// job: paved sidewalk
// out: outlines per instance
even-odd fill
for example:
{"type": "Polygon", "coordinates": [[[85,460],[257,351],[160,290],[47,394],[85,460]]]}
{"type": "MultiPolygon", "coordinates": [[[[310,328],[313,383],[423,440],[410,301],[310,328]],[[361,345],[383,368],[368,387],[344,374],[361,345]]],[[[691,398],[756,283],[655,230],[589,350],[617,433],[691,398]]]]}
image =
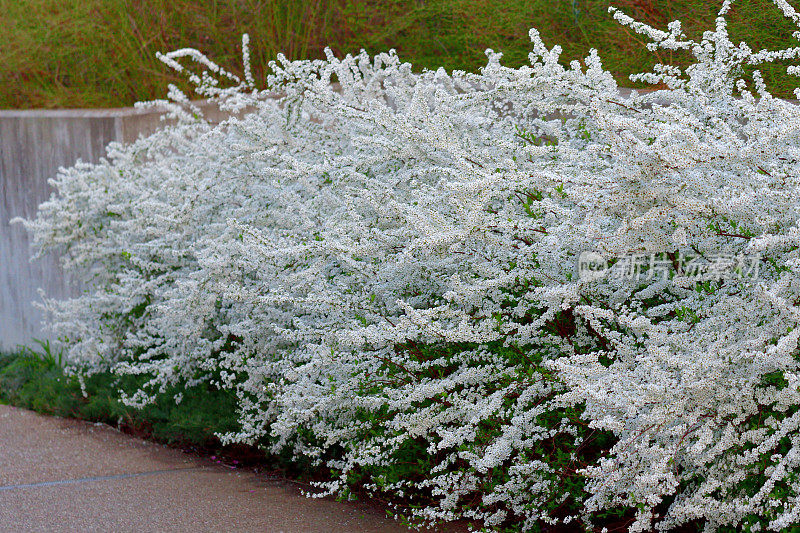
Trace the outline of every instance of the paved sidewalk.
{"type": "Polygon", "coordinates": [[[397,533],[409,531],[383,515],[381,510],[363,503],[346,503],[302,497],[296,485],[258,475],[246,470],[232,470],[208,460],[125,435],[105,425],[41,416],[26,410],[0,405],[0,532],[34,532],[51,533],[66,532],[163,533],[172,532],[397,533]]]}

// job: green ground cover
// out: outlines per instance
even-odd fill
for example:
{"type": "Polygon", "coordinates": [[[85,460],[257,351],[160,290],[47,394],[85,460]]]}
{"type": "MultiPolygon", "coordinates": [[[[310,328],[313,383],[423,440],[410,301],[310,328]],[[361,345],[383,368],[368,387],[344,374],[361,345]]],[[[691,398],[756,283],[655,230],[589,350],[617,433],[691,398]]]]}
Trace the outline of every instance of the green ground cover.
{"type": "Polygon", "coordinates": [[[223,392],[208,386],[183,389],[183,400],[177,405],[170,395],[140,410],[125,406],[118,399],[120,390],[130,390],[141,378],[134,376],[119,377],[108,373],[100,373],[86,378],[83,391],[77,377],[65,375],[59,357],[48,350],[26,349],[10,353],[0,353],[0,402],[33,410],[45,414],[104,422],[165,443],[212,448],[217,442],[213,435],[214,431],[228,431],[236,428],[236,398],[228,391],[223,392]]]}
{"type": "MultiPolygon", "coordinates": [[[[680,18],[689,37],[711,27],[721,2],[701,0],[347,0],[270,0],[226,0],[0,0],[0,81],[0,108],[114,107],[165,96],[167,84],[181,82],[155,58],[155,52],[194,46],[234,72],[241,64],[240,35],[250,33],[255,78],[262,84],[267,64],[279,51],[294,59],[321,57],[326,44],[338,54],[358,51],[362,47],[373,53],[391,48],[417,67],[475,70],[486,62],[482,51],[489,47],[502,52],[510,67],[525,64],[530,47],[526,32],[532,26],[540,30],[546,43],[563,45],[563,61],[584,57],[591,47],[597,48],[608,70],[614,73],[621,84],[630,86],[627,75],[648,69],[656,57],[643,49],[641,37],[620,27],[607,12],[609,2],[637,19],[664,28],[668,22],[680,18]]],[[[729,19],[734,43],[744,39],[753,47],[775,49],[791,40],[791,23],[772,7],[771,0],[736,1],[729,19]]],[[[782,74],[780,65],[764,69],[765,80],[777,96],[791,97],[798,80],[782,74]]],[[[685,57],[663,57],[662,61],[685,65],[685,57]]]]}

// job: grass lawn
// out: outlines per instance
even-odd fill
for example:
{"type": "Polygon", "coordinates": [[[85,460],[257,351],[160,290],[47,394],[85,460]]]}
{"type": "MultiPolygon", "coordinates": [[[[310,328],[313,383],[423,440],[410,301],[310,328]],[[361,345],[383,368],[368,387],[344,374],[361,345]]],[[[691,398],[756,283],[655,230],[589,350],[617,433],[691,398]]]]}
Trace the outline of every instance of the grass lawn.
{"type": "MultiPolygon", "coordinates": [[[[489,47],[502,52],[510,67],[524,64],[529,51],[528,28],[537,27],[548,45],[561,44],[564,62],[583,57],[592,46],[598,49],[607,69],[614,73],[621,84],[631,86],[627,75],[649,69],[655,56],[645,50],[641,37],[614,22],[607,11],[609,2],[642,21],[664,28],[669,21],[681,19],[690,38],[712,27],[721,1],[693,0],[379,0],[312,0],[301,2],[294,0],[241,0],[226,2],[209,0],[0,0],[4,23],[0,29],[0,108],[40,108],[129,106],[137,101],[163,97],[169,84],[182,82],[155,58],[155,53],[186,47],[198,48],[224,67],[235,71],[241,67],[240,36],[250,32],[254,70],[258,82],[263,84],[267,62],[283,51],[292,59],[321,57],[323,46],[329,46],[339,55],[364,48],[373,53],[395,47],[402,58],[418,67],[474,70],[486,63],[482,51],[489,47]]],[[[769,0],[749,0],[735,2],[729,20],[734,43],[744,39],[754,48],[774,48],[791,42],[792,25],[769,0]]],[[[792,98],[799,81],[780,72],[784,69],[772,65],[762,73],[776,96],[792,98]]],[[[662,57],[662,61],[686,64],[685,57],[662,57]]]]}

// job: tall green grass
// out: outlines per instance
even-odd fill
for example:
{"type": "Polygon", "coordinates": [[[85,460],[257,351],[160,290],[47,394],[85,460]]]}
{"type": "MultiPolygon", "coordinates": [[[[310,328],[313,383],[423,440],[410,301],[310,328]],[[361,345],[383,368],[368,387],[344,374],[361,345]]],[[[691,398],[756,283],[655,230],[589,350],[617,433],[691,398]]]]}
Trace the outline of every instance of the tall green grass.
{"type": "MultiPolygon", "coordinates": [[[[417,67],[474,70],[485,63],[484,49],[501,50],[511,67],[526,63],[529,50],[527,29],[537,26],[548,44],[562,44],[564,61],[584,57],[591,47],[597,48],[607,68],[618,76],[620,83],[630,86],[627,75],[648,69],[655,57],[645,50],[639,36],[618,26],[607,12],[609,2],[641,20],[662,27],[673,19],[681,19],[690,37],[712,27],[721,0],[200,0],[0,0],[0,108],[104,107],[129,105],[136,101],[163,97],[167,84],[182,82],[155,58],[155,53],[185,47],[199,48],[221,64],[235,71],[241,65],[240,35],[246,31],[251,35],[253,64],[257,79],[262,83],[268,61],[281,51],[292,59],[321,57],[324,46],[330,46],[338,55],[365,49],[372,53],[392,48],[417,67]]],[[[746,40],[753,47],[773,48],[791,41],[791,26],[769,0],[740,0],[734,4],[730,30],[735,40],[746,40]]],[[[768,84],[778,96],[791,97],[798,80],[783,75],[780,67],[771,67],[763,70],[768,84]]],[[[661,57],[683,64],[685,57],[661,57]]],[[[788,0],[797,8],[798,0],[788,0]]]]}

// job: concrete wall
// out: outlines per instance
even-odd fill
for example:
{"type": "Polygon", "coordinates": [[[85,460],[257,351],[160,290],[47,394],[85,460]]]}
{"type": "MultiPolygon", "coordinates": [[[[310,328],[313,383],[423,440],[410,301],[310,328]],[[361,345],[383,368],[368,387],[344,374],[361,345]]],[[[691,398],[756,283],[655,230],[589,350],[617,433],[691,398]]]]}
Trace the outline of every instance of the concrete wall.
{"type": "MultiPolygon", "coordinates": [[[[39,204],[49,198],[52,192],[47,180],[56,177],[58,168],[72,166],[79,159],[93,163],[105,155],[105,146],[112,141],[133,141],[141,134],[151,133],[162,124],[159,111],[126,108],[101,110],[56,110],[0,111],[0,349],[11,349],[20,344],[31,344],[33,339],[47,339],[41,328],[42,314],[31,303],[40,300],[38,289],[43,288],[49,297],[66,298],[80,293],[78,286],[61,271],[57,258],[51,255],[33,262],[29,260],[31,250],[27,232],[18,224],[10,225],[9,221],[15,217],[34,218],[39,204]]],[[[208,115],[218,120],[223,118],[218,111],[204,106],[208,115]]]]}

